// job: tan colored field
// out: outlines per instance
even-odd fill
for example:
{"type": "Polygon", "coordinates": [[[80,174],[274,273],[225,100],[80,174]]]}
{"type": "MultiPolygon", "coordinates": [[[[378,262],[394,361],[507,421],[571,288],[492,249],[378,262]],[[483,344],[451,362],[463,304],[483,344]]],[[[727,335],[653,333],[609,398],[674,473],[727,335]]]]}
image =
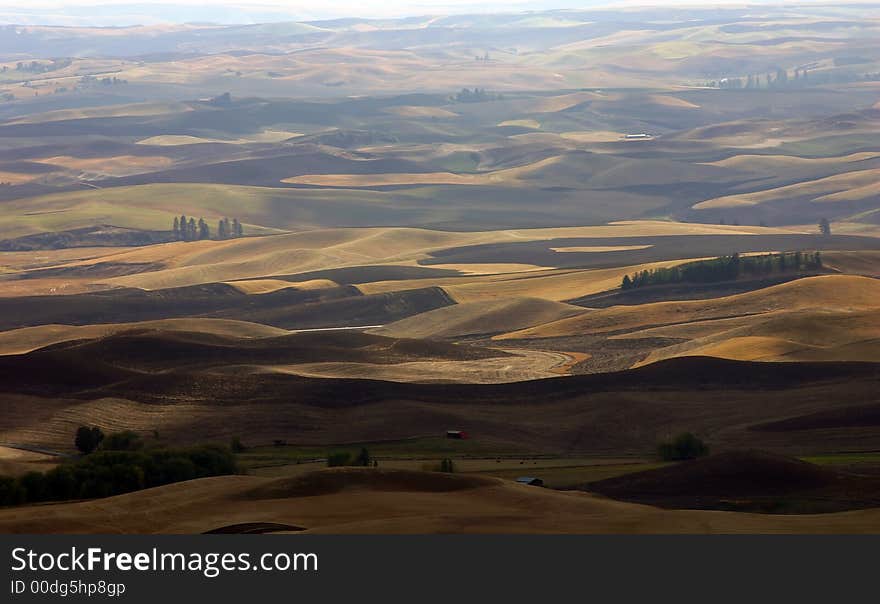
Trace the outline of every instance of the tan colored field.
{"type": "Polygon", "coordinates": [[[267,143],[278,142],[297,137],[302,136],[301,133],[286,131],[272,130],[265,130],[259,133],[244,137],[233,139],[227,139],[209,138],[186,135],[163,135],[151,137],[138,141],[138,144],[156,146],[175,146],[210,143],[240,144],[247,143],[267,143]]]}
{"type": "MultiPolygon", "coordinates": [[[[383,281],[358,284],[358,288],[363,292],[369,294],[437,286],[441,287],[454,299],[460,303],[488,302],[526,297],[561,302],[618,288],[624,275],[640,271],[673,266],[699,259],[693,258],[603,269],[557,269],[533,270],[487,275],[473,275],[465,277],[444,277],[395,281],[383,281]]],[[[444,268],[466,268],[467,265],[440,265],[444,268]]]]}
{"type": "Polygon", "coordinates": [[[297,282],[286,281],[274,279],[252,279],[254,280],[236,281],[227,283],[242,292],[248,294],[264,294],[290,288],[302,290],[311,290],[331,288],[339,286],[335,282],[325,279],[319,279],[297,282]]]}
{"type": "Polygon", "coordinates": [[[701,106],[673,96],[663,95],[649,95],[649,100],[654,103],[661,106],[666,107],[686,109],[699,109],[701,106]]]}
{"type": "Polygon", "coordinates": [[[191,106],[185,103],[146,102],[141,103],[59,110],[33,114],[11,120],[7,123],[16,124],[28,124],[83,119],[109,117],[138,117],[160,115],[175,113],[188,112],[193,110],[191,106]]]}
{"type": "Polygon", "coordinates": [[[320,230],[266,237],[155,246],[116,257],[119,262],[161,262],[167,265],[165,269],[148,273],[104,280],[107,284],[152,289],[201,283],[267,277],[323,269],[374,264],[404,264],[424,256],[427,251],[460,245],[466,242],[480,242],[498,236],[492,233],[448,233],[406,228],[365,228],[320,230]]]}
{"type": "Polygon", "coordinates": [[[464,275],[492,275],[546,270],[546,267],[530,264],[508,263],[477,263],[469,264],[436,264],[432,265],[433,268],[453,270],[458,271],[464,275]]]}
{"type": "Polygon", "coordinates": [[[714,162],[709,162],[705,165],[711,165],[772,175],[776,175],[779,171],[802,167],[830,166],[854,163],[880,157],[880,152],[860,152],[838,157],[825,157],[814,158],[785,155],[737,155],[714,162]]]}
{"type": "Polygon", "coordinates": [[[42,158],[40,162],[55,165],[66,169],[100,173],[112,176],[122,176],[169,167],[173,163],[171,158],[160,156],[143,156],[124,155],[110,157],[82,158],[67,156],[57,156],[42,158]]]}
{"type": "MultiPolygon", "coordinates": [[[[583,157],[561,154],[513,167],[475,174],[455,174],[448,172],[396,173],[374,174],[308,174],[282,179],[286,183],[339,187],[371,187],[395,185],[438,184],[477,185],[486,186],[504,184],[510,186],[531,187],[537,180],[550,179],[557,183],[570,181],[581,182],[585,177],[583,173],[583,157]]],[[[662,161],[644,161],[635,172],[630,164],[623,164],[599,171],[589,177],[591,184],[606,187],[640,184],[668,184],[692,177],[696,179],[705,176],[699,167],[662,161]]],[[[545,138],[544,134],[516,135],[519,141],[523,136],[545,138]]],[[[550,139],[558,138],[556,134],[549,134],[550,139]]]]}
{"type": "Polygon", "coordinates": [[[512,356],[477,360],[401,362],[392,365],[383,364],[334,362],[266,367],[274,372],[321,378],[365,379],[412,383],[450,383],[495,384],[552,378],[567,375],[571,366],[583,357],[576,358],[566,352],[524,351],[511,350],[512,356]]]}
{"type": "Polygon", "coordinates": [[[620,140],[624,137],[624,133],[612,131],[571,131],[560,134],[562,137],[580,143],[599,143],[616,142],[620,140]]]}
{"type": "MultiPolygon", "coordinates": [[[[850,345],[835,347],[816,347],[806,346],[798,342],[766,336],[746,336],[742,337],[732,337],[720,343],[693,348],[688,355],[701,356],[711,356],[738,360],[757,361],[863,361],[874,362],[880,353],[880,337],[871,342],[860,342],[850,345]]],[[[874,320],[879,319],[875,315],[874,320]]]]}
{"type": "MultiPolygon", "coordinates": [[[[0,253],[0,267],[13,274],[31,267],[71,269],[105,263],[150,265],[140,273],[116,277],[48,277],[6,282],[5,295],[26,295],[34,293],[81,292],[96,288],[121,287],[156,289],[205,283],[260,279],[321,269],[382,264],[412,265],[433,251],[465,245],[571,237],[612,237],[690,234],[767,234],[792,232],[782,229],[652,221],[626,221],[600,226],[505,230],[477,232],[453,232],[406,228],[325,229],[286,234],[219,241],[177,242],[137,248],[107,248],[47,251],[30,254],[18,252],[0,253]],[[26,262],[35,258],[33,267],[26,262]]],[[[462,300],[494,296],[493,292],[481,293],[481,283],[518,278],[514,273],[535,272],[541,268],[534,265],[466,265],[446,266],[475,276],[464,280],[444,278],[364,284],[361,288],[365,293],[417,288],[435,284],[460,286],[462,300]]],[[[629,267],[590,275],[603,280],[589,283],[554,273],[547,274],[555,284],[538,280],[520,283],[529,287],[526,291],[504,290],[503,295],[539,297],[561,300],[614,287],[629,267]],[[546,289],[559,289],[560,279],[572,285],[554,294],[546,289]]]]}
{"type": "Polygon", "coordinates": [[[0,171],[0,183],[6,183],[14,185],[30,182],[36,179],[43,175],[38,174],[24,173],[5,171],[0,171]]]}
{"type": "Polygon", "coordinates": [[[507,120],[499,123],[498,126],[501,127],[510,126],[528,128],[535,129],[539,129],[541,125],[537,120],[531,119],[520,119],[516,120],[507,120]]]}
{"type": "Polygon", "coordinates": [[[876,277],[880,276],[880,251],[871,251],[849,252],[839,251],[841,252],[826,252],[823,256],[823,264],[842,273],[857,274],[876,277]]]}
{"type": "Polygon", "coordinates": [[[587,270],[562,270],[548,271],[542,275],[531,273],[512,275],[507,278],[487,278],[483,280],[474,280],[468,283],[454,283],[442,286],[457,302],[473,302],[521,296],[525,296],[556,301],[564,301],[613,289],[619,287],[623,276],[638,271],[671,266],[690,261],[691,259],[660,262],[618,268],[587,270]]]}
{"type": "Polygon", "coordinates": [[[727,297],[704,300],[643,304],[635,307],[619,306],[603,309],[587,311],[580,315],[540,326],[500,336],[498,339],[551,337],[590,333],[595,334],[621,330],[634,330],[642,327],[666,325],[769,313],[775,311],[836,310],[841,312],[868,311],[877,309],[880,304],[880,281],[866,277],[843,275],[831,275],[801,279],[768,288],[727,297]]]}
{"type": "Polygon", "coordinates": [[[474,185],[489,184],[487,177],[483,175],[457,174],[446,172],[437,172],[433,173],[339,174],[312,174],[286,178],[281,181],[285,183],[340,187],[365,187],[403,185],[442,184],[474,185]]]}
{"type": "Polygon", "coordinates": [[[550,322],[581,313],[583,309],[571,305],[534,298],[508,298],[492,301],[457,304],[420,314],[371,331],[376,334],[402,338],[445,338],[506,332],[527,327],[550,322]]]}
{"type": "Polygon", "coordinates": [[[562,492],[528,486],[496,478],[396,470],[344,468],[287,478],[240,476],[208,478],[100,500],[0,510],[0,532],[13,533],[199,533],[238,523],[269,522],[284,524],[313,533],[797,533],[876,533],[880,524],[880,510],[797,516],[748,514],[728,512],[667,510],[619,502],[579,492],[562,492]]]}
{"type": "Polygon", "coordinates": [[[599,93],[591,92],[578,92],[535,99],[527,102],[524,112],[541,113],[553,113],[566,110],[585,102],[596,100],[609,100],[608,96],[599,93]]]}
{"type": "Polygon", "coordinates": [[[18,476],[33,471],[44,472],[55,466],[58,462],[58,458],[50,455],[8,447],[0,445],[0,476],[18,476]]]}
{"type": "Polygon", "coordinates": [[[732,319],[700,321],[688,324],[655,328],[633,332],[619,338],[659,337],[684,338],[689,341],[653,351],[639,365],[680,356],[708,356],[751,361],[876,361],[880,356],[880,303],[877,308],[870,310],[779,310],[757,315],[748,315],[732,319]]]}
{"type": "Polygon", "coordinates": [[[0,252],[0,272],[15,272],[25,270],[55,266],[109,256],[123,252],[129,251],[135,248],[118,247],[114,248],[106,247],[78,247],[46,250],[11,252],[0,252]]]}
{"type": "MultiPolygon", "coordinates": [[[[543,65],[522,61],[501,61],[479,62],[451,57],[437,58],[411,52],[380,49],[366,46],[347,47],[299,48],[299,52],[276,54],[255,53],[247,56],[220,53],[202,57],[128,65],[118,74],[127,80],[147,85],[155,82],[192,85],[216,82],[218,77],[228,77],[230,70],[242,74],[236,77],[244,84],[252,82],[261,89],[273,91],[271,96],[293,95],[298,91],[332,87],[364,94],[387,94],[391,91],[448,91],[460,89],[461,83],[491,81],[493,90],[507,91],[569,89],[587,86],[642,86],[660,83],[660,78],[648,80],[617,70],[605,70],[597,64],[586,71],[582,66],[548,70],[543,65]]],[[[536,102],[522,103],[524,113],[550,113],[570,108],[590,98],[591,93],[575,93],[543,98],[536,102]]]]}
{"type": "Polygon", "coordinates": [[[459,114],[453,112],[439,107],[419,106],[397,106],[386,108],[385,111],[402,117],[413,118],[452,118],[459,117],[459,114]]]}
{"type": "Polygon", "coordinates": [[[455,174],[447,172],[431,173],[341,174],[312,174],[286,178],[281,181],[287,183],[342,187],[362,187],[396,185],[435,184],[480,185],[496,185],[501,183],[516,185],[521,180],[533,177],[542,170],[565,160],[564,156],[556,156],[515,167],[478,174],[455,174]]]}
{"type": "Polygon", "coordinates": [[[624,251],[646,249],[653,247],[650,245],[633,245],[629,246],[590,246],[550,248],[552,251],[566,253],[564,252],[586,253],[595,252],[593,253],[605,252],[624,251]]]}
{"type": "Polygon", "coordinates": [[[841,174],[766,190],[749,193],[726,196],[704,201],[694,205],[694,209],[710,209],[749,206],[783,200],[793,197],[810,196],[812,202],[828,202],[865,199],[877,194],[880,189],[877,182],[880,177],[880,169],[869,169],[841,174]]]}
{"type": "Polygon", "coordinates": [[[98,338],[129,330],[152,330],[208,333],[225,336],[247,338],[273,337],[288,334],[286,330],[249,322],[221,319],[196,318],[170,319],[118,324],[99,324],[82,326],[62,325],[44,325],[0,332],[0,355],[8,355],[23,354],[49,345],[72,340],[98,338]]]}

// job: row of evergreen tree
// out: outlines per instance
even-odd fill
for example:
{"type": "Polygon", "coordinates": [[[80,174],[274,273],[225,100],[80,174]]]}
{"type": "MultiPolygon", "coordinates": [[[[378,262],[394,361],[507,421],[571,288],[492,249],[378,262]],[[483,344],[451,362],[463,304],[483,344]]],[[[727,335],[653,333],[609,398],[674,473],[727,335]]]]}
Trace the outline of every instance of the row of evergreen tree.
{"type": "MultiPolygon", "coordinates": [[[[179,241],[194,241],[198,240],[211,239],[211,229],[207,222],[201,217],[197,222],[193,217],[188,218],[185,214],[178,217],[174,216],[173,227],[174,238],[179,241]]],[[[218,221],[217,232],[217,239],[225,239],[242,237],[244,235],[243,226],[236,217],[231,222],[227,216],[218,221]]]]}
{"type": "Polygon", "coordinates": [[[757,89],[761,88],[770,89],[806,85],[809,81],[808,70],[804,68],[795,68],[792,76],[789,76],[788,70],[780,68],[775,73],[759,74],[750,74],[744,78],[740,77],[726,78],[709,82],[707,86],[725,89],[757,89]]]}
{"type": "Polygon", "coordinates": [[[754,256],[741,256],[737,254],[687,263],[674,267],[645,270],[623,277],[621,287],[625,290],[646,286],[676,283],[708,283],[735,280],[744,276],[762,276],[779,273],[820,270],[823,266],[820,252],[802,252],[798,251],[754,256]]]}
{"type": "Polygon", "coordinates": [[[815,87],[820,85],[835,84],[864,81],[880,81],[880,72],[861,72],[845,69],[837,69],[819,70],[808,72],[807,68],[797,68],[790,74],[787,70],[779,69],[775,73],[757,74],[735,77],[728,77],[706,82],[706,86],[723,89],[785,89],[815,87]]]}

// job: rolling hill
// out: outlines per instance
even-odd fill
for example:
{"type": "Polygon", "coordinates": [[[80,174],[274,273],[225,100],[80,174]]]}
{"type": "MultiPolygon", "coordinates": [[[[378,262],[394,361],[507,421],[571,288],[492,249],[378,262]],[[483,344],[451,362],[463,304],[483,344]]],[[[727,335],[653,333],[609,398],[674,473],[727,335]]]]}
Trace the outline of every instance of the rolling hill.
{"type": "Polygon", "coordinates": [[[237,524],[262,523],[286,527],[289,532],[326,533],[606,533],[857,533],[877,531],[877,511],[872,510],[817,516],[791,516],[666,510],[612,501],[583,493],[551,491],[492,478],[374,469],[330,469],[292,480],[237,476],[202,479],[96,501],[49,505],[13,510],[0,510],[0,531],[24,533],[202,533],[237,524]]]}

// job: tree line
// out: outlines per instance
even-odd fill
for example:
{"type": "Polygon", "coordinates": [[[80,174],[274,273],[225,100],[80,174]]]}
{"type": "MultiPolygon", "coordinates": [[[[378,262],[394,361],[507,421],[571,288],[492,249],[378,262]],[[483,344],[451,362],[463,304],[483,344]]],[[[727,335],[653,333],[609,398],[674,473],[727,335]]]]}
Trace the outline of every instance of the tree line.
{"type": "Polygon", "coordinates": [[[708,82],[707,86],[724,89],[773,89],[791,87],[801,87],[812,83],[807,68],[796,67],[790,77],[788,70],[781,68],[777,69],[775,73],[757,74],[750,74],[745,77],[730,77],[708,82]]]}
{"type": "Polygon", "coordinates": [[[452,98],[453,101],[466,103],[467,102],[479,102],[499,100],[504,97],[499,93],[488,92],[482,88],[475,88],[472,90],[468,88],[463,88],[460,92],[456,93],[452,98]]]}
{"type": "MultiPolygon", "coordinates": [[[[207,222],[202,218],[196,222],[195,218],[182,215],[178,217],[176,215],[173,220],[173,232],[175,240],[182,241],[192,241],[210,239],[212,238],[211,229],[207,222]]],[[[225,239],[242,237],[244,235],[243,226],[236,217],[231,222],[227,216],[218,220],[217,231],[217,239],[225,239]]]]}
{"type": "MultiPolygon", "coordinates": [[[[63,59],[61,60],[53,60],[47,63],[37,61],[23,62],[17,62],[15,68],[16,71],[33,73],[44,73],[65,68],[72,64],[72,59],[63,59]]],[[[8,71],[8,66],[5,65],[1,68],[4,73],[8,71]]]]}
{"type": "Polygon", "coordinates": [[[622,289],[627,290],[646,286],[676,283],[708,283],[735,280],[743,276],[762,276],[777,273],[817,270],[823,267],[820,252],[804,252],[798,251],[752,256],[741,256],[737,254],[706,260],[695,261],[672,267],[643,270],[632,275],[624,275],[621,285],[622,289]]]}
{"type": "Polygon", "coordinates": [[[722,89],[782,89],[803,88],[835,83],[843,83],[863,81],[875,81],[880,80],[880,72],[874,73],[869,72],[861,73],[852,71],[836,70],[826,70],[810,71],[805,67],[796,67],[790,74],[788,70],[781,68],[772,73],[754,74],[749,74],[745,76],[726,77],[706,82],[705,86],[722,89]]]}
{"type": "MultiPolygon", "coordinates": [[[[65,462],[47,472],[29,472],[19,477],[0,476],[0,506],[18,505],[29,503],[105,497],[192,479],[237,473],[234,454],[226,447],[211,445],[176,448],[163,448],[145,449],[142,441],[134,432],[124,432],[99,438],[100,447],[81,457],[65,462]]],[[[101,430],[85,428],[96,439],[101,430]]],[[[82,434],[82,427],[77,436],[82,434]]]]}

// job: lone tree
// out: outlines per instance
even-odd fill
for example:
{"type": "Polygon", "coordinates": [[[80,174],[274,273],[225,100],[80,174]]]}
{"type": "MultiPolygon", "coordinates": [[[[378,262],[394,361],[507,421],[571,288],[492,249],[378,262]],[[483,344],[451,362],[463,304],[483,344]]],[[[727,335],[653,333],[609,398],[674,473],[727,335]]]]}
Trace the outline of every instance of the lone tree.
{"type": "Polygon", "coordinates": [[[243,226],[237,218],[234,218],[232,225],[232,235],[235,237],[243,237],[243,226]]]}
{"type": "Polygon", "coordinates": [[[677,461],[693,459],[705,456],[709,454],[709,448],[705,443],[690,432],[680,434],[670,441],[663,442],[658,445],[658,454],[661,459],[665,461],[677,461]]]}
{"type": "Polygon", "coordinates": [[[94,427],[80,426],[77,431],[74,444],[79,451],[85,455],[87,455],[95,451],[104,439],[104,434],[99,427],[94,427]]]}
{"type": "Polygon", "coordinates": [[[825,237],[831,236],[831,228],[829,220],[826,218],[821,218],[818,225],[819,230],[821,235],[825,237]]]}

